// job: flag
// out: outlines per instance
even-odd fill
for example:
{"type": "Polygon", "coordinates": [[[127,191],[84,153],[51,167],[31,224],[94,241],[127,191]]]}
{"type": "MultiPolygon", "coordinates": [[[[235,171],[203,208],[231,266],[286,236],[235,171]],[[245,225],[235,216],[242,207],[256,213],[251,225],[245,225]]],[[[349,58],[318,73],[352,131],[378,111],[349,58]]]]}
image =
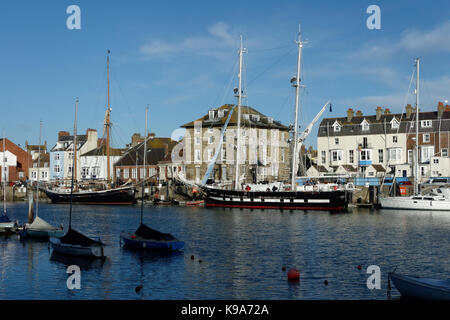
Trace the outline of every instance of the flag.
{"type": "Polygon", "coordinates": [[[332,112],[332,104],[330,102],[330,112],[332,112]]]}

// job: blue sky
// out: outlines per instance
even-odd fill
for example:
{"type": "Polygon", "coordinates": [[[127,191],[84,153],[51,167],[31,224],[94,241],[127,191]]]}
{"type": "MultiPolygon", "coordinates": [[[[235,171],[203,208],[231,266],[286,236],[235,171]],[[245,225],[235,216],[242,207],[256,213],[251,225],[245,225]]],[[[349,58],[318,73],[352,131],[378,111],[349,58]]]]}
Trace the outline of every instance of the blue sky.
{"type": "MultiPolygon", "coordinates": [[[[413,103],[414,97],[408,90],[415,57],[421,57],[421,102],[423,110],[435,110],[438,101],[450,100],[450,3],[446,1],[265,1],[53,1],[9,1],[0,3],[1,72],[0,81],[1,127],[12,141],[23,146],[26,140],[33,144],[38,142],[39,120],[44,120],[43,137],[50,147],[55,143],[58,130],[73,131],[74,99],[79,96],[78,132],[83,132],[88,128],[95,128],[101,132],[106,100],[106,50],[111,49],[111,99],[113,130],[112,141],[115,146],[124,147],[134,132],[144,132],[145,105],[150,104],[149,127],[159,136],[169,136],[181,125],[202,116],[209,108],[236,102],[231,90],[237,83],[237,53],[240,33],[249,52],[244,55],[244,76],[249,105],[285,124],[292,122],[294,94],[289,81],[296,71],[296,46],[294,42],[299,22],[302,27],[303,38],[308,40],[303,52],[303,81],[305,86],[301,98],[300,123],[305,127],[327,100],[333,102],[333,113],[325,113],[326,117],[344,116],[348,106],[372,115],[378,105],[399,113],[407,102],[413,103]],[[67,30],[66,25],[66,8],[73,3],[81,8],[81,30],[67,30]],[[368,30],[366,9],[371,3],[381,7],[381,30],[368,30]]],[[[315,130],[306,143],[316,145],[315,130]]]]}

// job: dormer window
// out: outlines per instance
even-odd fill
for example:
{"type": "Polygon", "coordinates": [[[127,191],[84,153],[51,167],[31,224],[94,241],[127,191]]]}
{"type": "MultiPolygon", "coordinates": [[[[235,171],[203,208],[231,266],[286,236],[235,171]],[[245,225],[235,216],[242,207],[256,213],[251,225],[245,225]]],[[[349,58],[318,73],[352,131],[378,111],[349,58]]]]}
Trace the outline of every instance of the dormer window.
{"type": "Polygon", "coordinates": [[[421,127],[424,128],[431,128],[432,126],[432,121],[430,120],[422,120],[421,123],[421,127]]]}
{"type": "Polygon", "coordinates": [[[209,110],[209,120],[214,120],[214,119],[217,115],[217,111],[215,110],[209,110]]]}
{"type": "Polygon", "coordinates": [[[334,124],[333,123],[333,128],[334,132],[340,132],[341,130],[341,126],[336,120],[334,124]]]}
{"type": "Polygon", "coordinates": [[[361,124],[361,127],[362,131],[369,131],[370,126],[368,122],[364,119],[361,124]]]}
{"type": "Polygon", "coordinates": [[[391,120],[390,125],[391,123],[391,129],[398,129],[399,127],[399,122],[395,117],[391,120]]]}

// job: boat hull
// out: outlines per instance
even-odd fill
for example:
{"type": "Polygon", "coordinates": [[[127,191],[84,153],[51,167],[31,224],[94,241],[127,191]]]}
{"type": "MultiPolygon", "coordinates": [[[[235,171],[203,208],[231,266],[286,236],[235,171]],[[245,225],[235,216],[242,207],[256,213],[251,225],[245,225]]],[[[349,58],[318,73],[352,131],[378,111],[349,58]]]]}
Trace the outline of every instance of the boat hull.
{"type": "Polygon", "coordinates": [[[63,236],[65,231],[61,230],[42,230],[30,229],[26,229],[24,233],[24,237],[43,239],[48,239],[51,237],[58,238],[63,236]]]}
{"type": "Polygon", "coordinates": [[[351,198],[351,192],[344,190],[312,192],[304,191],[289,192],[255,191],[237,191],[208,188],[204,188],[205,196],[205,205],[209,207],[251,208],[258,209],[276,209],[299,210],[314,210],[343,211],[348,207],[348,203],[351,198]]]}
{"type": "Polygon", "coordinates": [[[413,210],[436,211],[450,211],[450,200],[415,200],[410,197],[380,197],[379,199],[381,207],[387,209],[398,209],[413,210]]]}
{"type": "Polygon", "coordinates": [[[394,285],[401,294],[405,297],[417,299],[434,300],[450,300],[450,280],[439,280],[406,276],[393,273],[390,273],[390,277],[394,285]]]}
{"type": "Polygon", "coordinates": [[[58,238],[50,237],[50,242],[53,249],[55,253],[66,255],[82,257],[93,258],[104,258],[104,250],[103,245],[97,245],[85,246],[66,244],[62,243],[58,238]]]}
{"type": "MultiPolygon", "coordinates": [[[[118,188],[93,192],[81,192],[73,193],[73,203],[94,204],[136,204],[135,195],[136,191],[134,187],[125,187],[123,188],[118,188]]],[[[70,199],[71,197],[70,193],[57,192],[55,191],[46,189],[45,192],[48,197],[54,203],[70,203],[70,199]]]]}
{"type": "Polygon", "coordinates": [[[125,245],[132,249],[160,251],[176,251],[184,249],[184,242],[179,240],[163,241],[145,239],[137,237],[133,239],[131,235],[127,233],[122,233],[121,238],[125,245]]]}

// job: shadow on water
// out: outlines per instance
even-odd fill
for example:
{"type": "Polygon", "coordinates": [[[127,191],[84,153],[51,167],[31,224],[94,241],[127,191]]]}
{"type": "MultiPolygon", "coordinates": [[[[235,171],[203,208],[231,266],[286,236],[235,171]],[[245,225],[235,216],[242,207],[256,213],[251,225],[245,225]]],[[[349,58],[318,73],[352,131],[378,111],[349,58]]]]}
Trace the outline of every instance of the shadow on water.
{"type": "Polygon", "coordinates": [[[104,265],[105,261],[105,259],[90,258],[78,257],[60,254],[53,251],[50,257],[50,261],[57,263],[61,263],[67,266],[74,265],[76,265],[80,267],[80,269],[87,270],[89,269],[100,268],[104,265]]]}

